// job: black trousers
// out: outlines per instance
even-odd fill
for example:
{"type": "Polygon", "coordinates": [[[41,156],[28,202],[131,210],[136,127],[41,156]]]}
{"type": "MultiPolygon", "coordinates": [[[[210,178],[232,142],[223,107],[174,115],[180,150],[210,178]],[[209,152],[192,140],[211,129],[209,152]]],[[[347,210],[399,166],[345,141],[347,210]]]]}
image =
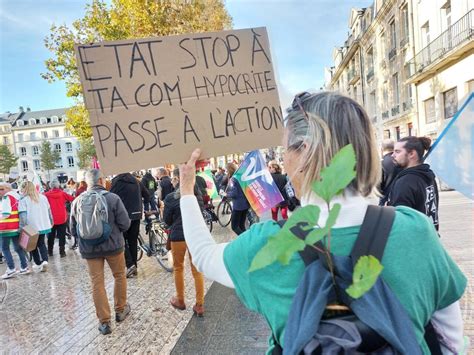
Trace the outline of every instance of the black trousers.
{"type": "Polygon", "coordinates": [[[248,210],[244,210],[240,211],[232,210],[231,219],[231,227],[234,232],[238,235],[242,234],[246,229],[245,226],[246,217],[248,212],[248,210]]]}
{"type": "Polygon", "coordinates": [[[140,220],[132,220],[131,223],[130,228],[125,232],[123,234],[125,241],[125,255],[126,267],[129,268],[134,265],[137,266],[137,253],[138,237],[140,225],[140,220]]]}
{"type": "Polygon", "coordinates": [[[48,261],[48,254],[45,243],[45,234],[40,234],[38,238],[38,242],[36,247],[31,253],[34,261],[36,265],[41,265],[43,261],[48,261]]]}
{"type": "Polygon", "coordinates": [[[52,231],[48,234],[48,251],[52,252],[54,247],[55,238],[59,238],[59,244],[60,250],[62,250],[63,252],[66,243],[66,239],[65,237],[66,233],[67,223],[66,223],[59,225],[55,225],[52,227],[52,231]]]}

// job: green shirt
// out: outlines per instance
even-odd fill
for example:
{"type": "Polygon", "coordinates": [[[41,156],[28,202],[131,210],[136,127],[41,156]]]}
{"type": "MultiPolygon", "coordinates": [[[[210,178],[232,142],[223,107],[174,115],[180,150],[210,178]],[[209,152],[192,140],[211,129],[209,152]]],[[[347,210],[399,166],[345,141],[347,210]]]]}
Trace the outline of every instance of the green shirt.
{"type": "MultiPolygon", "coordinates": [[[[466,278],[442,246],[433,225],[426,216],[410,208],[399,206],[396,210],[396,217],[382,259],[383,268],[382,276],[405,308],[414,325],[417,338],[424,352],[429,355],[429,351],[424,340],[424,327],[436,310],[442,309],[459,300],[463,293],[467,282],[466,278]]],[[[284,331],[293,296],[305,267],[298,253],[294,254],[288,265],[282,265],[278,262],[251,273],[247,272],[254,256],[265,245],[268,238],[277,233],[280,227],[273,220],[254,225],[227,246],[224,252],[224,261],[227,270],[235,286],[236,293],[246,307],[263,315],[279,342],[283,345],[284,331]]],[[[334,228],[331,232],[331,252],[336,255],[349,255],[358,234],[360,226],[334,228]]],[[[271,338],[269,351],[271,351],[272,343],[271,338]]]]}

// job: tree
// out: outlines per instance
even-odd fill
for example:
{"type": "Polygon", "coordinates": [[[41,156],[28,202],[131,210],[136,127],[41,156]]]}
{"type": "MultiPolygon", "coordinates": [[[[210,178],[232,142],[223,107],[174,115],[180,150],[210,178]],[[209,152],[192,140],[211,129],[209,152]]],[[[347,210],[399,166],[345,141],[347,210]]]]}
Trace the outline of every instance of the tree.
{"type": "Polygon", "coordinates": [[[79,160],[79,164],[78,164],[80,169],[87,169],[91,167],[91,162],[93,157],[96,157],[96,153],[92,138],[88,138],[90,139],[84,139],[80,141],[80,148],[77,153],[79,160]]]}
{"type": "Polygon", "coordinates": [[[60,154],[58,152],[54,151],[51,149],[51,145],[49,141],[43,141],[43,142],[40,147],[40,157],[42,169],[43,171],[47,171],[49,179],[51,179],[50,172],[50,170],[52,170],[56,168],[57,164],[57,162],[60,158],[60,154]]]}
{"type": "Polygon", "coordinates": [[[75,106],[66,112],[66,128],[74,135],[83,140],[92,136],[88,113],[84,106],[82,92],[74,50],[74,43],[89,43],[103,41],[162,36],[187,33],[194,33],[227,29],[232,27],[232,20],[226,9],[222,0],[202,0],[184,1],[162,0],[112,0],[109,6],[105,0],[95,0],[86,5],[84,17],[73,22],[71,27],[64,25],[52,25],[50,34],[45,38],[45,47],[52,52],[52,58],[45,61],[47,72],[42,74],[43,78],[51,82],[58,80],[64,80],[67,88],[67,96],[75,99],[75,106]]]}
{"type": "Polygon", "coordinates": [[[12,153],[10,151],[7,145],[1,145],[0,148],[0,174],[1,172],[4,176],[4,180],[5,179],[5,175],[10,173],[11,168],[16,166],[17,165],[18,157],[17,157],[12,153]]]}

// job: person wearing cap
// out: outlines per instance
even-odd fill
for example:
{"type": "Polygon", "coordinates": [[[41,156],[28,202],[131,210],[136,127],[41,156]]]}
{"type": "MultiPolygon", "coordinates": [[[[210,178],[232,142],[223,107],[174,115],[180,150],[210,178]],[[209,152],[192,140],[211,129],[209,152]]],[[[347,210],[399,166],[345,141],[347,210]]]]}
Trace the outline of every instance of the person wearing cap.
{"type": "Polygon", "coordinates": [[[10,250],[10,242],[12,242],[15,250],[19,257],[21,267],[19,273],[22,274],[26,274],[30,273],[27,258],[25,253],[19,244],[20,224],[18,209],[20,197],[16,192],[12,190],[11,185],[7,183],[0,183],[0,193],[2,214],[0,216],[0,234],[1,248],[7,264],[7,271],[2,275],[2,279],[7,279],[15,276],[18,272],[15,266],[14,260],[10,250]]]}
{"type": "Polygon", "coordinates": [[[66,257],[65,248],[66,241],[67,217],[66,202],[73,202],[74,197],[61,190],[59,181],[54,179],[51,183],[51,190],[45,193],[46,196],[50,205],[53,219],[53,226],[51,231],[48,235],[48,251],[49,257],[53,255],[54,244],[56,237],[59,241],[60,257],[66,257]]]}

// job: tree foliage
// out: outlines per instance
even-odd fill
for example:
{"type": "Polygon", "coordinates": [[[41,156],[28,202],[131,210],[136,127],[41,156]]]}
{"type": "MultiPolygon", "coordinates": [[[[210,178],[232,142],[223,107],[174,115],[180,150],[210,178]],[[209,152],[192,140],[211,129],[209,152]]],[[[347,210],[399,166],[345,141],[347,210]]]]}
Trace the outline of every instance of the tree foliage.
{"type": "Polygon", "coordinates": [[[11,168],[16,166],[18,159],[9,149],[7,145],[1,145],[0,148],[0,173],[5,174],[9,174],[11,168]]]}
{"type": "Polygon", "coordinates": [[[60,154],[57,152],[52,150],[50,141],[43,141],[40,147],[40,158],[41,164],[43,171],[47,171],[49,175],[50,170],[52,170],[56,168],[57,162],[60,158],[60,154]]]}
{"type": "Polygon", "coordinates": [[[50,34],[45,38],[45,47],[52,52],[52,57],[45,61],[46,71],[41,76],[49,82],[64,80],[67,88],[67,96],[74,98],[76,103],[74,107],[66,113],[67,117],[66,126],[69,131],[81,139],[87,139],[93,135],[89,124],[88,113],[84,106],[80,81],[75,58],[74,43],[84,43],[160,36],[221,30],[231,28],[232,20],[226,9],[222,0],[202,0],[184,1],[162,0],[112,0],[109,6],[105,0],[95,0],[85,6],[85,16],[73,22],[71,27],[64,25],[52,25],[50,34]]]}
{"type": "Polygon", "coordinates": [[[78,164],[80,169],[87,169],[91,167],[91,164],[92,158],[96,156],[96,153],[92,138],[88,138],[90,139],[85,139],[80,141],[81,145],[80,144],[80,148],[77,153],[79,160],[79,164],[78,164]]]}

